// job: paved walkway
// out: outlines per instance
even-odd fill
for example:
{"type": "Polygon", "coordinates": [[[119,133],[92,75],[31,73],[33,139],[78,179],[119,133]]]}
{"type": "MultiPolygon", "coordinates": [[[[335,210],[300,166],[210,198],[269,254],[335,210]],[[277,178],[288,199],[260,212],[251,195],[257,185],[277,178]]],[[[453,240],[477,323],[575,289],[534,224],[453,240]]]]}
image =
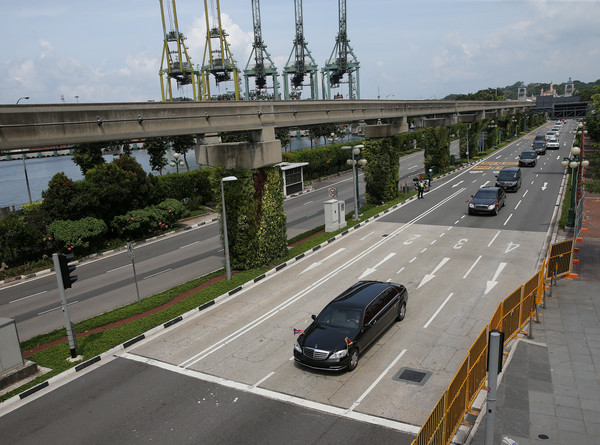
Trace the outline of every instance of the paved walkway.
{"type": "MultiPolygon", "coordinates": [[[[579,262],[571,271],[579,276],[574,279],[560,279],[552,289],[552,296],[547,298],[545,309],[541,309],[541,322],[533,326],[533,338],[529,340],[520,340],[513,346],[501,376],[497,397],[494,438],[494,444],[523,445],[533,444],[556,445],[573,445],[600,444],[600,196],[585,197],[586,232],[581,233],[581,240],[574,246],[580,250],[573,255],[579,262]]],[[[486,419],[484,414],[474,433],[465,443],[484,444],[486,419]]]]}

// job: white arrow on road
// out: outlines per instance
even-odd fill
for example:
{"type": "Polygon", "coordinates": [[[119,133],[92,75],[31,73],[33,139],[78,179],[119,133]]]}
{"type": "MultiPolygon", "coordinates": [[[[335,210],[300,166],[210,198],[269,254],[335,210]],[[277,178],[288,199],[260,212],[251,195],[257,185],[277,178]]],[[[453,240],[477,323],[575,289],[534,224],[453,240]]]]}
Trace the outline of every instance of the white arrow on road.
{"type": "Polygon", "coordinates": [[[421,282],[418,287],[419,288],[423,285],[425,284],[435,277],[436,272],[447,262],[448,262],[450,258],[443,258],[443,259],[436,267],[432,272],[431,274],[426,274],[423,278],[421,282]]]}
{"type": "Polygon", "coordinates": [[[340,248],[335,252],[331,254],[324,259],[323,258],[322,262],[317,262],[313,263],[300,273],[301,275],[305,272],[309,271],[319,266],[324,262],[336,255],[346,249],[344,248],[340,248]]]}
{"type": "Polygon", "coordinates": [[[372,268],[367,268],[359,278],[360,281],[362,279],[373,272],[375,272],[378,266],[385,262],[391,258],[396,254],[394,253],[389,253],[383,260],[378,263],[372,268]]]}
{"type": "Polygon", "coordinates": [[[542,190],[545,191],[547,187],[548,183],[549,182],[544,182],[544,185],[542,186],[542,190]]]}
{"type": "Polygon", "coordinates": [[[465,181],[463,180],[462,180],[457,183],[453,185],[452,184],[452,188],[453,188],[459,185],[465,181]]]}
{"type": "Polygon", "coordinates": [[[500,263],[496,271],[492,280],[491,281],[487,281],[485,294],[483,295],[487,295],[495,286],[498,282],[496,281],[498,277],[502,271],[505,267],[507,263],[500,263]]]}

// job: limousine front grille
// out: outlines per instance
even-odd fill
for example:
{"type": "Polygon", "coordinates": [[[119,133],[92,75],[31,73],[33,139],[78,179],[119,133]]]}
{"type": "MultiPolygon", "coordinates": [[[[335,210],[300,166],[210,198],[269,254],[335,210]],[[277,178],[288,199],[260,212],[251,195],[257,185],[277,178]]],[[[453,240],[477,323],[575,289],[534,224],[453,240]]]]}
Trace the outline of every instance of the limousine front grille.
{"type": "Polygon", "coordinates": [[[307,357],[314,360],[325,360],[327,359],[329,355],[329,351],[312,348],[308,347],[304,347],[303,350],[303,354],[307,357]]]}

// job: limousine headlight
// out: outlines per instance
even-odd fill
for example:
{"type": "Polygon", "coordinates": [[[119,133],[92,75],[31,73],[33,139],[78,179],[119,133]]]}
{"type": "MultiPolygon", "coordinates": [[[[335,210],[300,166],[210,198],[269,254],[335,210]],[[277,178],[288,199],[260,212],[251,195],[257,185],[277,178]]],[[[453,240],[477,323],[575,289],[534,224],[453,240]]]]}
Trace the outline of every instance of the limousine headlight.
{"type": "Polygon", "coordinates": [[[343,349],[333,353],[330,357],[332,359],[338,359],[338,360],[346,356],[348,352],[346,349],[343,349]]]}
{"type": "Polygon", "coordinates": [[[302,349],[299,344],[297,339],[294,346],[294,348],[297,352],[302,353],[302,349]]]}

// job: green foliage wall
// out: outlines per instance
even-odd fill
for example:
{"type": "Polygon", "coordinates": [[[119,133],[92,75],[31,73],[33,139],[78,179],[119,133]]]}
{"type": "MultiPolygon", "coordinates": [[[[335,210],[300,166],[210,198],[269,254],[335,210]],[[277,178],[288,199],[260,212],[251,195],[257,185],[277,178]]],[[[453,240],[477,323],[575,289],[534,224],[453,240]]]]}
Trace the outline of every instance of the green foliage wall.
{"type": "MultiPolygon", "coordinates": [[[[225,199],[227,222],[227,228],[231,266],[235,269],[247,269],[268,264],[285,253],[287,248],[286,222],[283,191],[283,185],[279,170],[272,168],[266,168],[255,170],[238,170],[226,172],[222,169],[215,169],[211,176],[214,192],[221,196],[221,178],[230,175],[238,177],[237,181],[224,182],[223,187],[225,199]]],[[[220,204],[218,208],[220,217],[222,217],[222,208],[220,204]]]]}

